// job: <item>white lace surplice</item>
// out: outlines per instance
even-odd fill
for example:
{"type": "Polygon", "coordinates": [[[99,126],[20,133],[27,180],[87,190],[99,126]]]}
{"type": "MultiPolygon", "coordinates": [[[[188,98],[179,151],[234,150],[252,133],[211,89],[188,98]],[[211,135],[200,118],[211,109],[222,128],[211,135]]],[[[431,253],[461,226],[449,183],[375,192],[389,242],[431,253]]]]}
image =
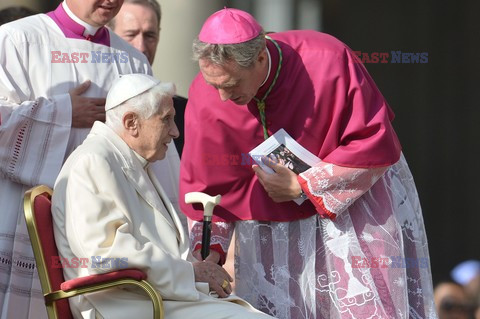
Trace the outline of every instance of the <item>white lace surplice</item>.
{"type": "MultiPolygon", "coordinates": [[[[431,276],[427,243],[421,209],[413,179],[403,155],[399,162],[389,168],[369,169],[346,168],[324,163],[312,168],[301,175],[307,182],[310,193],[317,199],[321,198],[325,208],[335,215],[334,220],[316,215],[306,219],[289,222],[238,221],[234,223],[216,223],[212,230],[212,244],[221,244],[226,252],[232,231],[236,231],[235,262],[236,293],[259,309],[281,319],[315,318],[436,318],[434,307],[431,276]]],[[[193,247],[201,240],[201,223],[195,223],[192,228],[191,236],[193,247]]]]}

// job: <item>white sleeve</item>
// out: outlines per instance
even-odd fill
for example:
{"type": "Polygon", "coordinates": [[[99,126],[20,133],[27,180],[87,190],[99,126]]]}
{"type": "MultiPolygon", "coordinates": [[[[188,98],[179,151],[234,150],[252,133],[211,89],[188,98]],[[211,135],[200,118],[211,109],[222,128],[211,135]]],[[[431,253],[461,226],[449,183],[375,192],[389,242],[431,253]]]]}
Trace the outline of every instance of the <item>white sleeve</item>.
{"type": "MultiPolygon", "coordinates": [[[[128,210],[140,207],[128,201],[137,196],[134,188],[125,187],[127,182],[122,172],[113,167],[105,160],[93,155],[85,155],[73,166],[67,182],[65,200],[66,232],[71,250],[78,257],[95,258],[103,260],[110,258],[117,261],[127,258],[128,268],[135,268],[143,270],[147,275],[148,281],[159,291],[163,298],[171,300],[198,300],[198,293],[195,287],[195,277],[192,263],[170,253],[163,245],[163,242],[154,242],[150,241],[142,242],[137,239],[133,229],[135,227],[128,216],[135,213],[128,210]]],[[[87,270],[92,274],[110,271],[115,267],[111,265],[107,269],[100,267],[91,267],[87,270]]],[[[164,238],[170,235],[163,233],[164,238]]]]}
{"type": "MultiPolygon", "coordinates": [[[[45,184],[52,186],[63,162],[65,152],[69,138],[71,123],[71,101],[68,93],[60,95],[47,97],[36,97],[32,84],[35,81],[42,81],[43,79],[31,79],[26,71],[32,58],[28,59],[28,43],[21,41],[17,43],[13,41],[6,28],[0,28],[0,175],[15,182],[28,185],[45,184]]],[[[48,61],[38,61],[38,63],[45,63],[48,61]]]]}

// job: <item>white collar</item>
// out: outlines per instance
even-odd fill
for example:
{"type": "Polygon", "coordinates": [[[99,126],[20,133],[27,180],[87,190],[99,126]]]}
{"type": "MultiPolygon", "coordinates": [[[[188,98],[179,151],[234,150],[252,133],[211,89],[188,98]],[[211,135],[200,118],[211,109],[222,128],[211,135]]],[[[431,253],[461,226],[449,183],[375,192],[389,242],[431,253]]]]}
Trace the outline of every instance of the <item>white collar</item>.
{"type": "Polygon", "coordinates": [[[132,148],[132,151],[136,157],[140,162],[143,168],[146,170],[150,163],[149,161],[148,161],[143,157],[135,151],[132,148]]]}
{"type": "Polygon", "coordinates": [[[63,1],[62,4],[63,7],[68,16],[77,23],[81,25],[85,28],[83,35],[85,37],[89,35],[95,35],[98,30],[101,27],[96,27],[89,24],[79,18],[71,11],[66,2],[67,1],[63,1]]]}
{"type": "Polygon", "coordinates": [[[267,47],[266,46],[266,50],[268,58],[268,71],[266,76],[264,80],[260,86],[260,87],[264,85],[269,77],[271,70],[271,56],[267,47]]]}

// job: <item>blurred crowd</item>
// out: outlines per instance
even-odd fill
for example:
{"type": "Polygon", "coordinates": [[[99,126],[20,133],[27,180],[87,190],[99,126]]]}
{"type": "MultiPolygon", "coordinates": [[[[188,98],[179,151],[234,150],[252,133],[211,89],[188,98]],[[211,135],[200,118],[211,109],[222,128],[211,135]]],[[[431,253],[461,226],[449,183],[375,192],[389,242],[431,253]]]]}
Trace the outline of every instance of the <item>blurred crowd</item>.
{"type": "Polygon", "coordinates": [[[439,319],[480,319],[480,261],[476,260],[467,260],[457,265],[451,272],[451,280],[442,281],[435,286],[434,297],[435,302],[439,319]]]}

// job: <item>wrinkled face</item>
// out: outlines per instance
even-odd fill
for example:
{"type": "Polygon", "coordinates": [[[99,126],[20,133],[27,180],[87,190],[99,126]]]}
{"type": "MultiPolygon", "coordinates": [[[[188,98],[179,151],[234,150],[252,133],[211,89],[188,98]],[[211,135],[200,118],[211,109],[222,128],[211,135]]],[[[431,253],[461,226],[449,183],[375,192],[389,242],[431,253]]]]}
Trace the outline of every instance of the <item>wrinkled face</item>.
{"type": "Polygon", "coordinates": [[[91,25],[98,27],[103,26],[113,19],[120,9],[122,5],[124,0],[67,0],[67,5],[77,17],[91,25]]]}
{"type": "Polygon", "coordinates": [[[200,70],[207,84],[211,85],[217,89],[221,100],[224,101],[230,100],[238,105],[246,105],[255,96],[261,84],[265,79],[268,69],[268,60],[264,51],[252,66],[248,68],[241,67],[236,63],[232,61],[222,65],[215,64],[205,59],[200,59],[199,64],[200,70]]]}
{"type": "Polygon", "coordinates": [[[150,162],[153,162],[165,158],[166,152],[168,147],[167,144],[171,142],[173,138],[176,138],[180,135],[178,129],[174,121],[175,111],[173,104],[173,99],[165,97],[161,102],[162,104],[157,112],[148,119],[138,119],[138,136],[135,143],[136,145],[132,148],[140,155],[150,162]]]}
{"type": "Polygon", "coordinates": [[[159,40],[159,31],[157,18],[153,9],[143,5],[129,3],[125,3],[116,17],[113,31],[138,50],[144,54],[145,54],[150,64],[152,64],[155,56],[155,54],[159,40]]]}

